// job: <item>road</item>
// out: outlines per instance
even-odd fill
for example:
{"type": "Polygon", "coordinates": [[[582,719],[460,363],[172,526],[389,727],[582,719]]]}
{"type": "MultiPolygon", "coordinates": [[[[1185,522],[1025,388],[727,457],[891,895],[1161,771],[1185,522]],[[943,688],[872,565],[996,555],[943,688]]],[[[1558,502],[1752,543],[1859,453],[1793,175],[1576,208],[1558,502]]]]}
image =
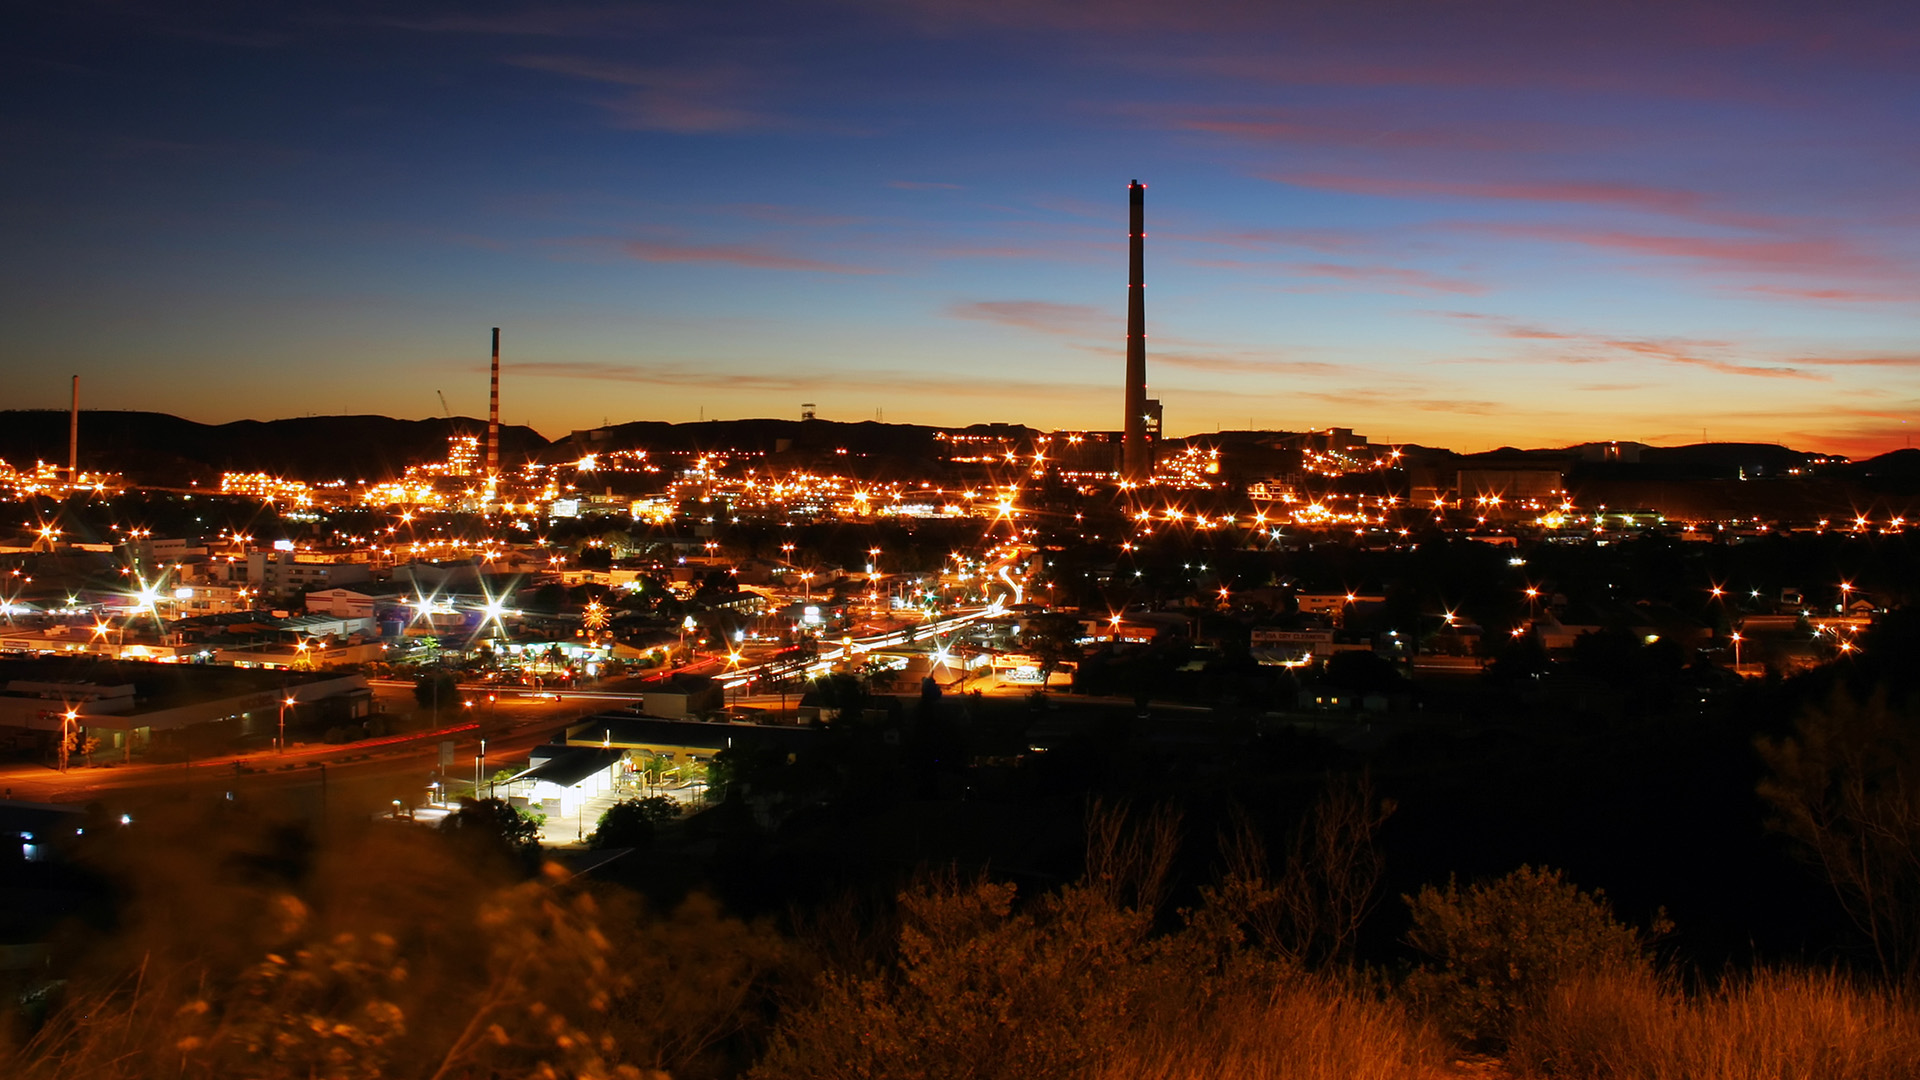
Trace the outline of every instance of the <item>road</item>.
{"type": "Polygon", "coordinates": [[[878,650],[906,645],[909,641],[936,642],[941,635],[950,633],[969,624],[1000,613],[1002,609],[996,606],[965,609],[937,619],[908,622],[903,625],[885,627],[876,632],[858,636],[844,635],[839,642],[824,639],[814,656],[800,665],[791,659],[769,659],[726,666],[716,675],[727,690],[745,687],[758,680],[775,675],[802,674],[808,677],[826,673],[845,660],[878,650]]]}
{"type": "MultiPolygon", "coordinates": [[[[334,813],[373,813],[399,800],[404,807],[423,803],[438,770],[441,742],[454,743],[454,763],[447,770],[451,783],[473,778],[484,723],[487,773],[525,760],[533,747],[547,741],[567,724],[605,710],[642,702],[645,692],[604,689],[564,690],[516,696],[498,686],[479,684],[461,687],[467,717],[429,731],[364,740],[344,745],[295,744],[282,754],[270,750],[224,754],[183,763],[78,766],[63,774],[39,765],[0,765],[0,784],[15,799],[38,802],[101,802],[124,808],[190,791],[248,793],[277,792],[312,810],[334,813]]],[[[998,612],[998,608],[982,607],[927,621],[898,626],[824,645],[805,669],[809,674],[827,670],[849,656],[905,644],[910,636],[925,642],[998,612]]],[[[726,668],[724,658],[709,658],[679,671],[714,671],[728,689],[741,688],[792,662],[762,661],[726,668]]],[[[411,681],[368,680],[390,713],[413,709],[411,681]]]]}
{"type": "MultiPolygon", "coordinates": [[[[0,788],[11,789],[13,799],[53,803],[98,801],[117,807],[134,806],[186,792],[281,793],[306,809],[369,814],[399,798],[407,806],[424,801],[438,764],[441,742],[454,742],[454,764],[447,769],[451,779],[472,781],[484,721],[486,740],[486,773],[525,760],[533,747],[548,740],[568,723],[606,709],[606,701],[567,695],[559,699],[502,699],[476,717],[426,731],[337,745],[293,744],[283,755],[267,750],[194,759],[187,763],[80,766],[62,774],[40,765],[0,765],[0,788]]],[[[389,684],[375,688],[381,698],[400,696],[389,684]]],[[[411,684],[402,684],[407,705],[411,705],[411,684]]]]}

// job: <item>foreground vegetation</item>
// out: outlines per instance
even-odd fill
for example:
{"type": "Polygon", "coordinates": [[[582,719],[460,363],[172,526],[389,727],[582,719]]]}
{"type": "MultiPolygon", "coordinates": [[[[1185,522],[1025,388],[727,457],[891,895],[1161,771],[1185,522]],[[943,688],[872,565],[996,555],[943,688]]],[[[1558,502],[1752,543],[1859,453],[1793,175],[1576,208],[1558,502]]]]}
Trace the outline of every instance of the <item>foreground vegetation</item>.
{"type": "Polygon", "coordinates": [[[1062,1077],[1098,1080],[1447,1077],[1464,1051],[1500,1054],[1516,1076],[1654,1080],[1759,1077],[1904,1078],[1920,1055],[1920,1010],[1908,996],[1826,971],[1766,969],[1689,987],[1653,959],[1661,922],[1637,930],[1618,923],[1603,896],[1581,890],[1555,871],[1523,867],[1495,881],[1434,885],[1406,899],[1418,961],[1393,970],[1363,969],[1349,960],[1350,930],[1372,902],[1379,863],[1367,853],[1369,830],[1391,810],[1360,785],[1335,785],[1275,860],[1246,828],[1220,837],[1220,873],[1194,906],[1170,909],[1167,885],[1181,830],[1173,811],[1090,806],[1084,876],[1062,887],[1036,890],[954,872],[925,872],[889,905],[846,899],[775,922],[732,919],[697,892],[667,910],[651,909],[632,892],[572,878],[555,862],[526,875],[510,838],[477,826],[435,833],[395,824],[320,835],[256,812],[187,810],[93,840],[83,855],[122,890],[119,925],[74,933],[61,948],[66,981],[29,987],[8,1019],[0,1073],[12,1077],[440,1077],[912,1078],[1062,1077]]]}

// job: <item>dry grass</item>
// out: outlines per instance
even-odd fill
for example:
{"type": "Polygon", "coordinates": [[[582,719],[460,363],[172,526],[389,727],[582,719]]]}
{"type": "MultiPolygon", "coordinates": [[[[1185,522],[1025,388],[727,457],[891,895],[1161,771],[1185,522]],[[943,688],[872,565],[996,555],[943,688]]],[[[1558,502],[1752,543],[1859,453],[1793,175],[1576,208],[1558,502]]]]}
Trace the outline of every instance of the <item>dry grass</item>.
{"type": "Polygon", "coordinates": [[[1582,1080],[1907,1080],[1920,1068],[1920,1012],[1912,999],[1889,991],[1867,987],[1831,973],[1803,971],[1761,971],[1697,995],[1686,996],[1655,975],[1631,974],[1568,982],[1552,990],[1544,1004],[1516,1032],[1509,1057],[1517,1071],[1582,1080]]]}
{"type": "Polygon", "coordinates": [[[1092,1080],[1424,1080],[1449,1075],[1447,1047],[1433,1032],[1411,1020],[1405,1010],[1395,1003],[1327,981],[1302,979],[1285,983],[1264,997],[1248,994],[1230,996],[1205,1008],[1185,1012],[1179,1021],[1147,1025],[1109,1055],[1090,1073],[1092,1080]]]}

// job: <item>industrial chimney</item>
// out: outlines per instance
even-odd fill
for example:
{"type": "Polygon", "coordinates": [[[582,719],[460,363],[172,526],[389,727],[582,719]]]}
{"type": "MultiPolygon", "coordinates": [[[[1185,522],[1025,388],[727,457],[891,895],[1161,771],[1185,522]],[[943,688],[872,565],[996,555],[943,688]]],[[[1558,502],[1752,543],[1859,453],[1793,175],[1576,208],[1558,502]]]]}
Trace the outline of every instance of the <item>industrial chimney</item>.
{"type": "Polygon", "coordinates": [[[67,478],[69,485],[76,484],[79,478],[77,459],[78,437],[79,389],[80,379],[78,375],[72,376],[69,444],[69,464],[67,478]]]}
{"type": "Polygon", "coordinates": [[[1130,278],[1128,299],[1125,410],[1123,433],[1122,478],[1140,484],[1150,479],[1152,470],[1152,449],[1147,440],[1146,366],[1143,263],[1144,233],[1144,186],[1136,179],[1130,185],[1130,278]]]}
{"type": "Polygon", "coordinates": [[[499,473],[500,439],[499,426],[499,378],[500,356],[500,330],[496,326],[492,331],[492,357],[489,420],[487,432],[486,467],[488,477],[497,477],[499,473]]]}

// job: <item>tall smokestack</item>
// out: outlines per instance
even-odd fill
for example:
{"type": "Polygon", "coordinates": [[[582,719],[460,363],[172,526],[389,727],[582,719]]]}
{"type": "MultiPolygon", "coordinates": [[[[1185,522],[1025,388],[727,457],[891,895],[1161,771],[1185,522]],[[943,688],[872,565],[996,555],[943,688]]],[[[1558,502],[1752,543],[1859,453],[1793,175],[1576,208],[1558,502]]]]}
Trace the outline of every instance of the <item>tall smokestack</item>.
{"type": "Polygon", "coordinates": [[[72,378],[70,419],[68,484],[77,483],[79,475],[77,463],[78,436],[79,392],[80,377],[75,374],[72,378]]]}
{"type": "Polygon", "coordinates": [[[1144,239],[1144,185],[1135,179],[1130,185],[1130,277],[1128,301],[1125,413],[1123,431],[1123,479],[1139,483],[1150,479],[1152,468],[1152,450],[1147,441],[1146,426],[1146,366],[1143,259],[1144,239]]]}
{"type": "Polygon", "coordinates": [[[487,476],[492,477],[499,474],[500,437],[499,432],[499,379],[500,357],[500,330],[496,326],[492,331],[492,360],[489,417],[487,437],[486,460],[487,476]]]}

